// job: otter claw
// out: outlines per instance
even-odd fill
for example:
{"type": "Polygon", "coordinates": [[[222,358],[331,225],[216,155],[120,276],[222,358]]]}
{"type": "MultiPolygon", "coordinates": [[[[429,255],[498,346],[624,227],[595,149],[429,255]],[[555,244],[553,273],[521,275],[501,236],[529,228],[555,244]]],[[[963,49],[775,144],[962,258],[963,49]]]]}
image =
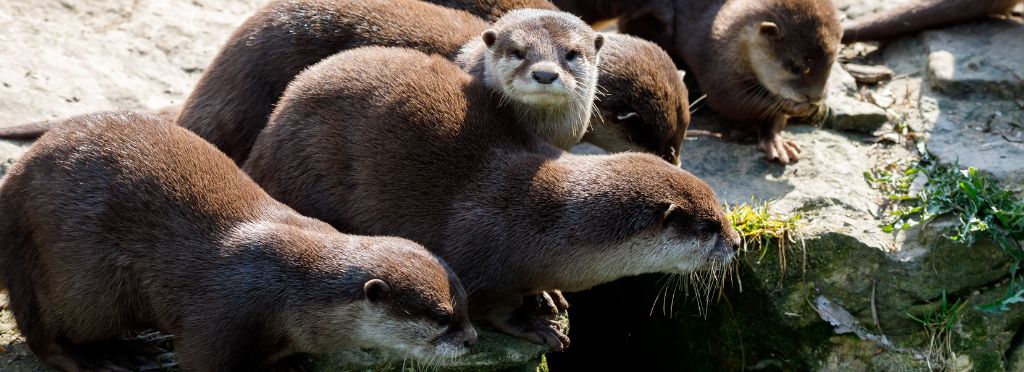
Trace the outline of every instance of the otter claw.
{"type": "Polygon", "coordinates": [[[778,136],[766,139],[762,139],[759,143],[758,147],[766,153],[766,158],[770,161],[777,160],[782,164],[788,164],[799,160],[799,155],[802,151],[798,145],[791,141],[785,140],[778,136]]]}
{"type": "Polygon", "coordinates": [[[553,320],[547,319],[535,319],[531,320],[524,320],[523,324],[508,324],[512,329],[505,331],[516,336],[518,336],[538,344],[545,344],[555,351],[562,351],[569,346],[570,340],[560,329],[559,324],[553,320]]]}

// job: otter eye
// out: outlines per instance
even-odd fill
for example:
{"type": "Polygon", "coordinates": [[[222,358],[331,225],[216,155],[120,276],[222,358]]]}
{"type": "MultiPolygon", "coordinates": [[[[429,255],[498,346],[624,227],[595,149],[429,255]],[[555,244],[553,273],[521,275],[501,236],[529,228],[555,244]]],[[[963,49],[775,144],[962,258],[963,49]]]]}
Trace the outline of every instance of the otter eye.
{"type": "Polygon", "coordinates": [[[579,55],[579,52],[574,50],[568,52],[565,57],[567,61],[572,61],[576,59],[579,55]]]}
{"type": "Polygon", "coordinates": [[[512,49],[511,51],[511,55],[516,59],[521,59],[519,60],[525,59],[525,53],[522,51],[518,49],[512,49]]]}
{"type": "Polygon", "coordinates": [[[794,74],[795,75],[801,75],[805,73],[805,69],[802,68],[794,64],[790,64],[789,67],[790,72],[794,74]]]}
{"type": "Polygon", "coordinates": [[[430,317],[433,321],[441,326],[446,326],[451,322],[451,318],[446,314],[436,314],[430,317]]]}

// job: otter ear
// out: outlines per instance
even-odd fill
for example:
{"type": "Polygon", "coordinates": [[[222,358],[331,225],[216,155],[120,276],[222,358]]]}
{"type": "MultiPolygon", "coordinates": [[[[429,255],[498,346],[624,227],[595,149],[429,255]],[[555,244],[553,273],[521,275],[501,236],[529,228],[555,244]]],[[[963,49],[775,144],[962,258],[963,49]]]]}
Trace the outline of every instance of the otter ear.
{"type": "Polygon", "coordinates": [[[595,53],[600,51],[604,44],[605,40],[603,34],[599,33],[596,36],[594,43],[595,43],[595,53]]]}
{"type": "Polygon", "coordinates": [[[779,33],[779,27],[774,22],[762,22],[759,26],[759,31],[762,35],[771,36],[777,36],[779,33]]]}
{"type": "Polygon", "coordinates": [[[639,117],[639,115],[635,112],[625,112],[618,115],[616,116],[617,120],[622,121],[630,119],[639,117]]]}
{"type": "Polygon", "coordinates": [[[487,29],[482,34],[482,39],[487,47],[491,47],[496,41],[498,35],[497,31],[492,29],[487,29]]]}
{"type": "Polygon", "coordinates": [[[680,69],[677,73],[678,73],[679,79],[684,82],[685,80],[686,73],[685,71],[680,69]]]}
{"type": "Polygon", "coordinates": [[[660,226],[664,227],[666,224],[666,220],[675,212],[680,208],[678,206],[674,204],[670,204],[662,213],[659,221],[660,225],[660,226]]]}
{"type": "Polygon", "coordinates": [[[371,302],[378,302],[392,290],[387,283],[380,279],[371,279],[364,284],[364,292],[367,300],[371,302]]]}

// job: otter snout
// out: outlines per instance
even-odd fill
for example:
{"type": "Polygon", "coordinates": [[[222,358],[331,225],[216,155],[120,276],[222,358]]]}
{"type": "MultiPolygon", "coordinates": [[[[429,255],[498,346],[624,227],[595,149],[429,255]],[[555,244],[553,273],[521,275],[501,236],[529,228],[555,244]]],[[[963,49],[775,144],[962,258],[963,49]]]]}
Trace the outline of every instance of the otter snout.
{"type": "Polygon", "coordinates": [[[559,76],[557,72],[538,70],[531,72],[534,80],[542,84],[550,84],[557,80],[559,76]]]}
{"type": "Polygon", "coordinates": [[[728,262],[732,260],[741,248],[741,239],[737,231],[729,225],[726,226],[720,234],[716,242],[713,254],[722,262],[728,262]]]}

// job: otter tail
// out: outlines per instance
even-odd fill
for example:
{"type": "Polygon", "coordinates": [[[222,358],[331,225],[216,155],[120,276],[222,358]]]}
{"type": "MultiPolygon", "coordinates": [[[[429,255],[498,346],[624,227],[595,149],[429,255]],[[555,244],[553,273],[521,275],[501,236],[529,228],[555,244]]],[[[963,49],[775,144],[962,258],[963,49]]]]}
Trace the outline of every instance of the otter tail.
{"type": "Polygon", "coordinates": [[[977,19],[992,15],[1008,13],[1021,0],[914,0],[895,8],[866,16],[846,23],[844,27],[843,43],[851,43],[857,41],[867,41],[888,39],[902,34],[919,31],[933,27],[947,25],[977,19]]]}
{"type": "Polygon", "coordinates": [[[34,140],[40,137],[49,131],[56,128],[63,120],[48,120],[44,121],[30,123],[16,126],[0,128],[0,139],[34,140]]]}
{"type": "MultiPolygon", "coordinates": [[[[27,140],[35,140],[42,136],[51,130],[56,128],[67,119],[55,119],[36,122],[15,126],[0,128],[0,139],[27,140]]],[[[174,105],[159,109],[153,113],[162,118],[175,122],[183,107],[182,105],[174,105]]]]}

